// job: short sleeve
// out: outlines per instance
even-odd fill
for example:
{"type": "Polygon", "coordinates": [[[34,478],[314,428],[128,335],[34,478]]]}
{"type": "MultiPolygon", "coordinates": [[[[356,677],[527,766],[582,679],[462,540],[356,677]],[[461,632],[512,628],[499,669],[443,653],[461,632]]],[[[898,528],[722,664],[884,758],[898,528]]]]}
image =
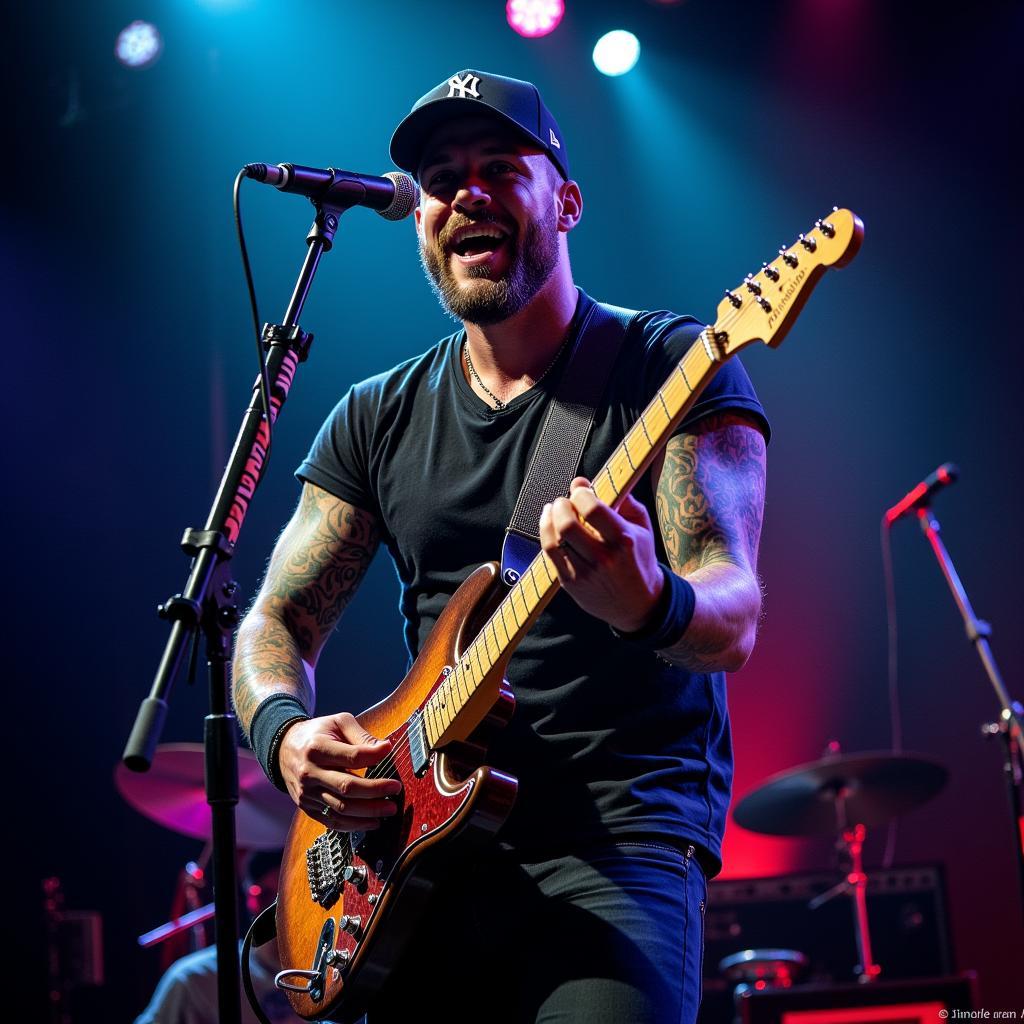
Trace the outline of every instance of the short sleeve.
{"type": "MultiPolygon", "coordinates": [[[[643,401],[637,415],[670,375],[704,328],[703,324],[693,318],[661,311],[641,314],[634,329],[640,331],[644,346],[643,401]]],[[[770,439],[770,424],[747,373],[738,357],[734,356],[722,365],[698,397],[696,404],[678,428],[677,433],[689,432],[697,421],[708,415],[729,410],[748,412],[759,426],[766,439],[770,439]]]]}
{"type": "Polygon", "coordinates": [[[306,457],[294,474],[300,481],[312,483],[341,499],[380,518],[380,507],[370,480],[370,448],[374,418],[375,393],[369,381],[352,387],[337,405],[318,432],[306,457]]]}

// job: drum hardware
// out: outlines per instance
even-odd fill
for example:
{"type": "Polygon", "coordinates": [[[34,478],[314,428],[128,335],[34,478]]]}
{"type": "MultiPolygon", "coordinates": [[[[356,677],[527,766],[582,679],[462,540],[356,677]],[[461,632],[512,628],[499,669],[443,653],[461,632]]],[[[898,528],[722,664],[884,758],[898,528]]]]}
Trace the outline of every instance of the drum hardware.
{"type": "Polygon", "coordinates": [[[65,909],[61,878],[49,877],[43,880],[43,905],[47,937],[48,997],[49,1021],[53,1024],[70,1024],[73,1019],[72,1002],[76,991],[84,987],[99,989],[104,983],[102,920],[100,913],[93,911],[74,911],[65,909]]]}
{"type": "MultiPolygon", "coordinates": [[[[211,813],[205,794],[203,745],[197,742],[158,745],[150,772],[138,775],[119,763],[114,774],[116,788],[129,805],[154,822],[180,834],[206,841],[201,855],[182,869],[170,920],[140,935],[137,940],[142,948],[154,947],[191,930],[188,947],[191,952],[208,946],[205,924],[215,914],[215,904],[207,900],[207,867],[211,853],[211,813]]],[[[280,849],[295,810],[289,798],[268,781],[253,754],[238,750],[239,798],[235,814],[239,853],[280,849]]],[[[167,947],[165,968],[183,951],[167,947]]]]}
{"type": "MultiPolygon", "coordinates": [[[[212,816],[205,792],[204,749],[201,743],[176,743],[157,746],[150,771],[143,774],[133,772],[119,762],[114,774],[115,786],[122,797],[136,810],[151,820],[180,834],[210,842],[212,832],[212,816]]],[[[238,750],[238,803],[235,811],[237,846],[249,851],[280,849],[295,808],[289,797],[275,788],[265,776],[254,755],[248,751],[238,750]]]]}
{"type": "Polygon", "coordinates": [[[901,754],[887,751],[845,755],[838,751],[838,744],[831,744],[825,758],[777,774],[743,798],[733,811],[734,821],[751,831],[779,836],[837,835],[837,849],[846,861],[845,877],[831,889],[809,901],[811,910],[846,892],[852,899],[854,932],[860,961],[855,971],[858,982],[869,983],[878,977],[882,968],[872,958],[866,895],[868,877],[863,869],[862,850],[868,826],[877,826],[931,799],[944,787],[948,774],[943,765],[919,755],[901,754]]]}
{"type": "Polygon", "coordinates": [[[722,959],[719,963],[719,970],[727,980],[735,986],[733,995],[737,1022],[740,1018],[741,1000],[748,991],[762,991],[790,988],[807,968],[808,958],[799,951],[787,949],[759,948],[743,950],[722,959]]]}
{"type": "MultiPolygon", "coordinates": [[[[159,944],[189,929],[195,929],[213,917],[215,908],[212,902],[171,920],[139,936],[137,940],[140,947],[147,948],[159,944]]],[[[205,944],[205,940],[201,945],[195,948],[203,948],[205,944]]]]}

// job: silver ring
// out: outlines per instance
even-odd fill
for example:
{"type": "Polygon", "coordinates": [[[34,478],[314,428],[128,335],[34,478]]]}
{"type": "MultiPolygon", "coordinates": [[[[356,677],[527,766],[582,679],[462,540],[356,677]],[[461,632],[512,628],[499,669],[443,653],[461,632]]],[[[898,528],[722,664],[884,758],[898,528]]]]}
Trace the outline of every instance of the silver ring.
{"type": "Polygon", "coordinates": [[[331,812],[331,808],[325,803],[322,807],[321,812],[321,816],[326,818],[331,812]]]}

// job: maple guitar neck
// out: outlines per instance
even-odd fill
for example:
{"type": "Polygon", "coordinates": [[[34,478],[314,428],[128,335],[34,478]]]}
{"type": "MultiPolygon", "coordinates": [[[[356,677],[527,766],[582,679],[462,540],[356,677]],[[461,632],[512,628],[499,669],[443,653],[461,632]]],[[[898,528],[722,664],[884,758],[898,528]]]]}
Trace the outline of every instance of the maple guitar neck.
{"type": "MultiPolygon", "coordinates": [[[[461,656],[460,661],[424,706],[423,721],[431,748],[443,744],[457,718],[486,678],[509,657],[560,587],[554,566],[543,552],[538,553],[461,656]]],[[[630,492],[692,406],[697,396],[726,358],[711,326],[702,332],[591,483],[599,500],[614,508],[630,492]]]]}
{"type": "MultiPolygon", "coordinates": [[[[758,340],[777,348],[826,268],[844,266],[857,254],[863,235],[863,222],[849,210],[834,209],[827,218],[817,221],[814,228],[754,275],[748,275],[737,289],[725,291],[715,323],[703,330],[592,482],[597,499],[614,508],[629,493],[694,404],[696,398],[722,364],[742,348],[758,340]]],[[[493,683],[497,670],[502,667],[560,587],[554,566],[543,552],[538,553],[424,705],[422,719],[428,743],[432,749],[466,733],[466,723],[458,718],[484,684],[493,683]]]]}

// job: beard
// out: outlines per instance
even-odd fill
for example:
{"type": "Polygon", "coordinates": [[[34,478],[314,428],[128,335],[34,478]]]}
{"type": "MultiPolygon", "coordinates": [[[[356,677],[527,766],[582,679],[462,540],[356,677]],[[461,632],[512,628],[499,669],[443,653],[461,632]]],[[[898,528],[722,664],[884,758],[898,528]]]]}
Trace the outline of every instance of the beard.
{"type": "Polygon", "coordinates": [[[490,279],[491,270],[487,266],[468,268],[468,276],[476,280],[468,287],[459,283],[452,270],[450,256],[446,249],[446,241],[457,228],[473,223],[498,222],[490,215],[476,218],[458,217],[449,220],[437,241],[430,243],[420,242],[420,259],[429,282],[444,310],[454,319],[483,326],[499,323],[513,316],[526,306],[549,279],[558,262],[558,239],[557,220],[553,217],[546,223],[530,221],[522,237],[517,234],[508,236],[503,244],[511,248],[509,268],[503,277],[490,279]]]}

